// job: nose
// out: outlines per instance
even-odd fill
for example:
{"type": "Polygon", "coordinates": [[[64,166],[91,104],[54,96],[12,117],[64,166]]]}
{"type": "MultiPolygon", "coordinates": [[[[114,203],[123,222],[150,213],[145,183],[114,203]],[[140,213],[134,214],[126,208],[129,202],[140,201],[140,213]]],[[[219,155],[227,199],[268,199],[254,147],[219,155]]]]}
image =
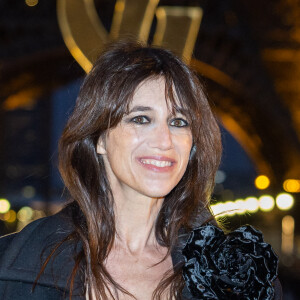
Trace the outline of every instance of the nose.
{"type": "Polygon", "coordinates": [[[160,149],[161,150],[168,150],[172,148],[173,146],[173,136],[171,131],[168,125],[167,124],[163,125],[157,126],[157,128],[153,129],[149,143],[151,147],[160,149]]]}

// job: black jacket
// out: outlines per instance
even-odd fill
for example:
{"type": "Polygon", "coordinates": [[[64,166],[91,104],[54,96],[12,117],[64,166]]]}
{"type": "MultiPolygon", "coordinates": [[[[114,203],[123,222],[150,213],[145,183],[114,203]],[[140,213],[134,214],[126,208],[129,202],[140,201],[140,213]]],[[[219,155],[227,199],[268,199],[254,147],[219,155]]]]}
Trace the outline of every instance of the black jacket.
{"type": "MultiPolygon", "coordinates": [[[[74,254],[78,251],[80,246],[65,243],[58,249],[57,256],[49,262],[45,270],[39,279],[33,294],[32,289],[34,283],[43,263],[50,253],[54,246],[63,240],[73,229],[70,220],[70,211],[68,207],[58,213],[52,216],[36,220],[28,225],[21,231],[17,233],[5,236],[0,239],[0,300],[24,300],[28,299],[45,300],[68,299],[68,282],[69,276],[74,265],[74,254]]],[[[81,280],[78,275],[75,279],[76,285],[74,300],[84,299],[81,280]]]]}
{"type": "MultiPolygon", "coordinates": [[[[45,270],[39,279],[33,293],[32,291],[33,283],[34,283],[43,263],[54,247],[73,231],[70,207],[66,206],[62,211],[55,215],[37,220],[31,223],[18,233],[5,236],[0,239],[0,300],[51,300],[68,299],[69,283],[69,277],[74,265],[74,255],[79,252],[81,248],[80,244],[76,245],[66,242],[58,250],[55,256],[47,265],[45,270]]],[[[83,287],[83,275],[79,272],[76,277],[74,291],[72,300],[81,300],[85,299],[83,287]]],[[[279,281],[275,280],[275,300],[281,299],[281,287],[279,281]]],[[[193,299],[185,288],[181,299],[193,299]]],[[[172,257],[174,265],[180,258],[179,253],[173,253],[172,257]]]]}

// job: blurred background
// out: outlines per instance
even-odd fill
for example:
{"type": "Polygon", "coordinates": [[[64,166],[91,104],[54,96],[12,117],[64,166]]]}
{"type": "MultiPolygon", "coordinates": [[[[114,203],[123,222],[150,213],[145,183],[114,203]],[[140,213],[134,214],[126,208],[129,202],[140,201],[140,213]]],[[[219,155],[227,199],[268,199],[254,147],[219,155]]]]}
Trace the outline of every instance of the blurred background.
{"type": "Polygon", "coordinates": [[[280,257],[280,277],[284,292],[284,299],[299,299],[300,267],[300,223],[297,217],[300,210],[300,0],[160,0],[45,0],[1,0],[0,5],[0,235],[20,230],[31,221],[57,212],[67,199],[57,168],[57,143],[65,123],[73,108],[81,82],[106,42],[130,36],[145,42],[170,48],[192,66],[202,79],[221,126],[224,150],[221,166],[216,177],[216,184],[212,202],[212,209],[221,223],[228,229],[234,229],[244,224],[251,224],[263,231],[266,241],[271,243],[280,257]]]}

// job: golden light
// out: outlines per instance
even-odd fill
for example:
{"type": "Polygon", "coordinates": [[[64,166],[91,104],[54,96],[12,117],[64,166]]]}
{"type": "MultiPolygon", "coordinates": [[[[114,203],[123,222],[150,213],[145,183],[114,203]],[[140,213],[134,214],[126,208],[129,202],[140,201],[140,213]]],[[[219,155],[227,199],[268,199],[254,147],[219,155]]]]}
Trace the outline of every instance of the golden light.
{"type": "Polygon", "coordinates": [[[257,198],[253,197],[250,197],[246,198],[244,202],[245,208],[247,211],[252,212],[257,212],[257,211],[259,208],[259,203],[257,198]]]}
{"type": "Polygon", "coordinates": [[[244,200],[240,199],[238,199],[235,201],[236,209],[237,207],[237,212],[235,213],[240,214],[244,214],[246,211],[245,204],[244,200]]]}
{"type": "Polygon", "coordinates": [[[123,12],[125,7],[125,4],[123,0],[120,1],[120,0],[116,2],[115,6],[115,10],[119,12],[123,12]]]}
{"type": "Polygon", "coordinates": [[[291,194],[285,193],[280,193],[276,198],[276,203],[277,207],[281,210],[287,210],[291,209],[294,204],[294,198],[291,194]]]}
{"type": "Polygon", "coordinates": [[[294,218],[292,216],[288,215],[287,214],[284,218],[283,216],[282,223],[282,232],[286,235],[293,235],[294,233],[294,218]]]}
{"type": "Polygon", "coordinates": [[[268,188],[270,184],[270,180],[267,176],[263,175],[259,175],[255,180],[255,185],[257,188],[262,190],[268,188]]]}
{"type": "Polygon", "coordinates": [[[10,210],[5,214],[5,218],[4,218],[6,222],[11,223],[15,222],[16,220],[16,212],[14,210],[10,210]]]}
{"type": "Polygon", "coordinates": [[[300,191],[300,180],[294,179],[288,179],[284,181],[283,186],[284,190],[288,192],[295,193],[299,193],[300,191]]]}
{"type": "Polygon", "coordinates": [[[275,204],[275,202],[273,197],[268,195],[264,195],[259,198],[259,206],[260,210],[267,212],[272,210],[274,208],[275,204]]]}
{"type": "Polygon", "coordinates": [[[282,240],[281,249],[283,253],[287,255],[291,255],[293,253],[294,245],[294,232],[295,222],[293,217],[288,215],[282,218],[282,240]]]}
{"type": "Polygon", "coordinates": [[[8,212],[11,206],[9,201],[6,199],[2,199],[4,198],[0,199],[0,213],[4,214],[4,213],[8,212]]]}
{"type": "Polygon", "coordinates": [[[33,211],[32,208],[28,207],[24,206],[26,207],[23,207],[18,211],[17,216],[18,220],[22,222],[26,222],[30,221],[33,215],[33,211]]]}
{"type": "Polygon", "coordinates": [[[38,4],[38,0],[25,0],[26,5],[30,6],[31,7],[36,6],[38,4]]]}
{"type": "Polygon", "coordinates": [[[2,105],[2,107],[6,110],[11,111],[17,109],[31,109],[35,104],[37,100],[42,93],[42,92],[41,88],[36,87],[24,89],[14,94],[11,95],[7,98],[6,98],[2,105]]]}

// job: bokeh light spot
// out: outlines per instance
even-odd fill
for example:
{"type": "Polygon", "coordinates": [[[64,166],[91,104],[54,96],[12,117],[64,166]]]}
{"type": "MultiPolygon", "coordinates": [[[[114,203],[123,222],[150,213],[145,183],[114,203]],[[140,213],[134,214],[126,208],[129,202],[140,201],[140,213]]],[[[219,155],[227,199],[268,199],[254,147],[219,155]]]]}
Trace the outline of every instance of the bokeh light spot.
{"type": "Polygon", "coordinates": [[[255,185],[257,188],[262,190],[268,188],[270,184],[270,181],[268,177],[264,175],[259,175],[255,180],[255,185]]]}
{"type": "Polygon", "coordinates": [[[34,187],[32,186],[25,186],[24,188],[23,186],[22,193],[22,194],[24,197],[29,199],[34,197],[36,193],[36,191],[34,187]]]}
{"type": "Polygon", "coordinates": [[[220,184],[224,182],[226,178],[226,175],[224,171],[220,170],[218,170],[216,174],[215,179],[216,184],[220,184]]]}
{"type": "Polygon", "coordinates": [[[0,199],[0,213],[4,214],[4,213],[8,212],[11,206],[9,201],[6,199],[2,199],[4,198],[0,199]]]}
{"type": "Polygon", "coordinates": [[[264,195],[259,198],[259,206],[260,210],[265,211],[265,212],[270,211],[274,208],[275,204],[274,198],[272,196],[266,195],[264,195]]]}
{"type": "Polygon", "coordinates": [[[284,190],[288,192],[295,193],[296,193],[300,192],[300,180],[294,179],[288,179],[284,181],[283,186],[284,190]]]}
{"type": "Polygon", "coordinates": [[[27,222],[31,220],[33,215],[33,211],[32,208],[25,206],[26,207],[22,207],[18,212],[17,215],[17,219],[22,222],[27,222]]]}
{"type": "Polygon", "coordinates": [[[288,210],[292,208],[294,204],[294,198],[291,194],[285,193],[280,193],[276,198],[276,203],[277,207],[281,210],[288,210]]]}
{"type": "Polygon", "coordinates": [[[4,216],[4,220],[9,223],[12,223],[16,221],[16,212],[13,210],[9,210],[4,216]]]}
{"type": "Polygon", "coordinates": [[[259,206],[258,199],[254,197],[249,197],[247,198],[246,198],[244,202],[245,202],[244,205],[245,205],[245,209],[250,212],[256,212],[259,208],[259,206]]]}
{"type": "Polygon", "coordinates": [[[227,215],[232,215],[236,214],[237,211],[235,203],[232,201],[228,201],[224,203],[226,210],[227,211],[225,211],[227,215]]]}
{"type": "Polygon", "coordinates": [[[240,214],[244,214],[246,212],[245,201],[241,199],[237,199],[235,202],[236,208],[237,208],[237,212],[235,213],[240,214]]]}

